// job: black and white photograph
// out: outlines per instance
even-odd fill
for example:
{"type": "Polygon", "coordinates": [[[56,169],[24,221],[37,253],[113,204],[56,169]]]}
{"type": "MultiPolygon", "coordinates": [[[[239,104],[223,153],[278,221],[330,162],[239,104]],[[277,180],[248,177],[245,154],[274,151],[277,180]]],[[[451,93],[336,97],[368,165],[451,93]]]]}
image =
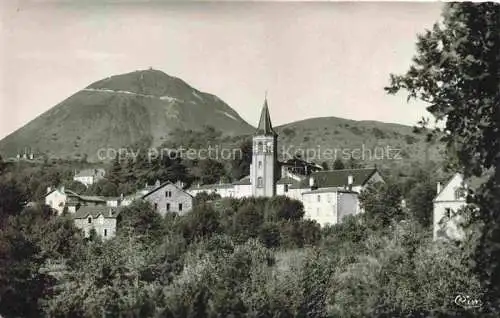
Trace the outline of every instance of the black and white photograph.
{"type": "Polygon", "coordinates": [[[0,318],[44,317],[67,318],[222,318],[475,317],[500,317],[500,2],[385,1],[312,1],[4,0],[0,2],[0,318]]]}

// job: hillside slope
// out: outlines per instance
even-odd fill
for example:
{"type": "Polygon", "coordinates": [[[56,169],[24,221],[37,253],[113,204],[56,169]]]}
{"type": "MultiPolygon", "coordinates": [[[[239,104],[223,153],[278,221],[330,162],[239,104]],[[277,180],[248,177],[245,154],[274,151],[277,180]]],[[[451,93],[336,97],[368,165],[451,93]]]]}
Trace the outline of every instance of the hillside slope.
{"type": "Polygon", "coordinates": [[[177,128],[199,130],[205,125],[214,126],[228,135],[249,134],[254,128],[247,123],[230,107],[216,96],[201,92],[179,79],[156,70],[145,70],[110,77],[96,82],[68,98],[0,141],[0,151],[5,157],[14,156],[25,148],[33,149],[37,153],[43,153],[49,157],[68,158],[80,158],[86,153],[89,160],[96,160],[97,151],[102,148],[127,146],[146,139],[153,145],[160,145],[171,130],[177,128]]]}

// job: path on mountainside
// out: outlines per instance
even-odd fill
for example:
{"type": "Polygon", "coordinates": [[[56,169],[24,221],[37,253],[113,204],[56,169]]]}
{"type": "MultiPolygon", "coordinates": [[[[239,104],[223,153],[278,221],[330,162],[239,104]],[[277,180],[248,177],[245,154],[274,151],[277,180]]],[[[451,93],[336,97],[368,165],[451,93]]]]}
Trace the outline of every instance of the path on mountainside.
{"type": "MultiPolygon", "coordinates": [[[[153,95],[136,93],[128,91],[120,90],[114,90],[102,88],[98,89],[90,88],[86,88],[82,91],[98,92],[115,93],[131,95],[155,99],[165,101],[182,103],[186,101],[173,97],[167,95],[163,96],[157,96],[153,95]]],[[[232,115],[227,112],[219,110],[215,110],[218,112],[238,122],[238,118],[232,115]]],[[[203,99],[197,92],[193,90],[192,94],[197,98],[203,102],[203,99]]],[[[216,101],[218,98],[214,96],[213,97],[216,101]]],[[[194,103],[192,100],[190,103],[194,103]]]]}

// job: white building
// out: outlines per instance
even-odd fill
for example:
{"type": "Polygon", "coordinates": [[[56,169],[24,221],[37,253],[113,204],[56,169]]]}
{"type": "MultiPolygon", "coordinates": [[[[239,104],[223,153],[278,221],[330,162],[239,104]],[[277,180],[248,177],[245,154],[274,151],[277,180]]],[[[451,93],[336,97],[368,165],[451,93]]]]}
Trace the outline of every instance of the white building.
{"type": "Polygon", "coordinates": [[[487,176],[479,178],[471,178],[465,181],[463,175],[457,172],[443,187],[440,182],[437,185],[437,194],[433,202],[433,236],[434,240],[441,239],[441,238],[458,240],[464,238],[464,233],[460,226],[462,219],[463,218],[455,214],[456,212],[467,205],[466,199],[468,194],[469,189],[475,190],[486,180],[487,176]]]}
{"type": "Polygon", "coordinates": [[[73,179],[73,180],[81,183],[85,185],[85,186],[89,186],[95,183],[104,178],[105,174],[105,170],[103,169],[86,169],[76,173],[73,179]]]}
{"type": "Polygon", "coordinates": [[[253,139],[253,149],[252,162],[249,175],[234,183],[223,183],[204,185],[195,185],[187,190],[193,197],[202,192],[211,193],[217,193],[222,197],[229,197],[240,198],[254,196],[262,196],[269,197],[277,195],[283,195],[301,201],[304,206],[307,218],[313,219],[322,225],[339,223],[345,215],[361,213],[358,200],[358,193],[371,183],[385,182],[376,168],[366,169],[352,169],[325,171],[316,171],[318,166],[311,166],[314,172],[310,173],[306,176],[297,174],[295,169],[287,163],[280,163],[277,159],[277,135],[273,129],[266,100],[263,107],[258,127],[253,139]]]}
{"type": "Polygon", "coordinates": [[[302,200],[305,212],[304,218],[311,219],[317,221],[321,226],[325,226],[337,224],[341,222],[344,216],[359,214],[358,203],[358,193],[352,191],[335,188],[322,188],[319,189],[308,191],[302,193],[302,200]]]}

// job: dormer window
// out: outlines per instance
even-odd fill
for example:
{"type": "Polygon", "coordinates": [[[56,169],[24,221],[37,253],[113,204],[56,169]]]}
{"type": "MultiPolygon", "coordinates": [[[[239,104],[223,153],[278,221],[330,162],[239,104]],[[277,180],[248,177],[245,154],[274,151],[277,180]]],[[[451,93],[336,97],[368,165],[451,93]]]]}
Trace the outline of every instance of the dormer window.
{"type": "Polygon", "coordinates": [[[90,215],[88,218],[88,223],[91,224],[92,222],[92,218],[90,215]]]}
{"type": "Polygon", "coordinates": [[[259,161],[258,164],[258,168],[261,169],[262,167],[262,161],[259,161]]]}
{"type": "Polygon", "coordinates": [[[465,189],[461,188],[459,188],[455,190],[455,200],[465,199],[466,197],[466,193],[465,189]]]}

